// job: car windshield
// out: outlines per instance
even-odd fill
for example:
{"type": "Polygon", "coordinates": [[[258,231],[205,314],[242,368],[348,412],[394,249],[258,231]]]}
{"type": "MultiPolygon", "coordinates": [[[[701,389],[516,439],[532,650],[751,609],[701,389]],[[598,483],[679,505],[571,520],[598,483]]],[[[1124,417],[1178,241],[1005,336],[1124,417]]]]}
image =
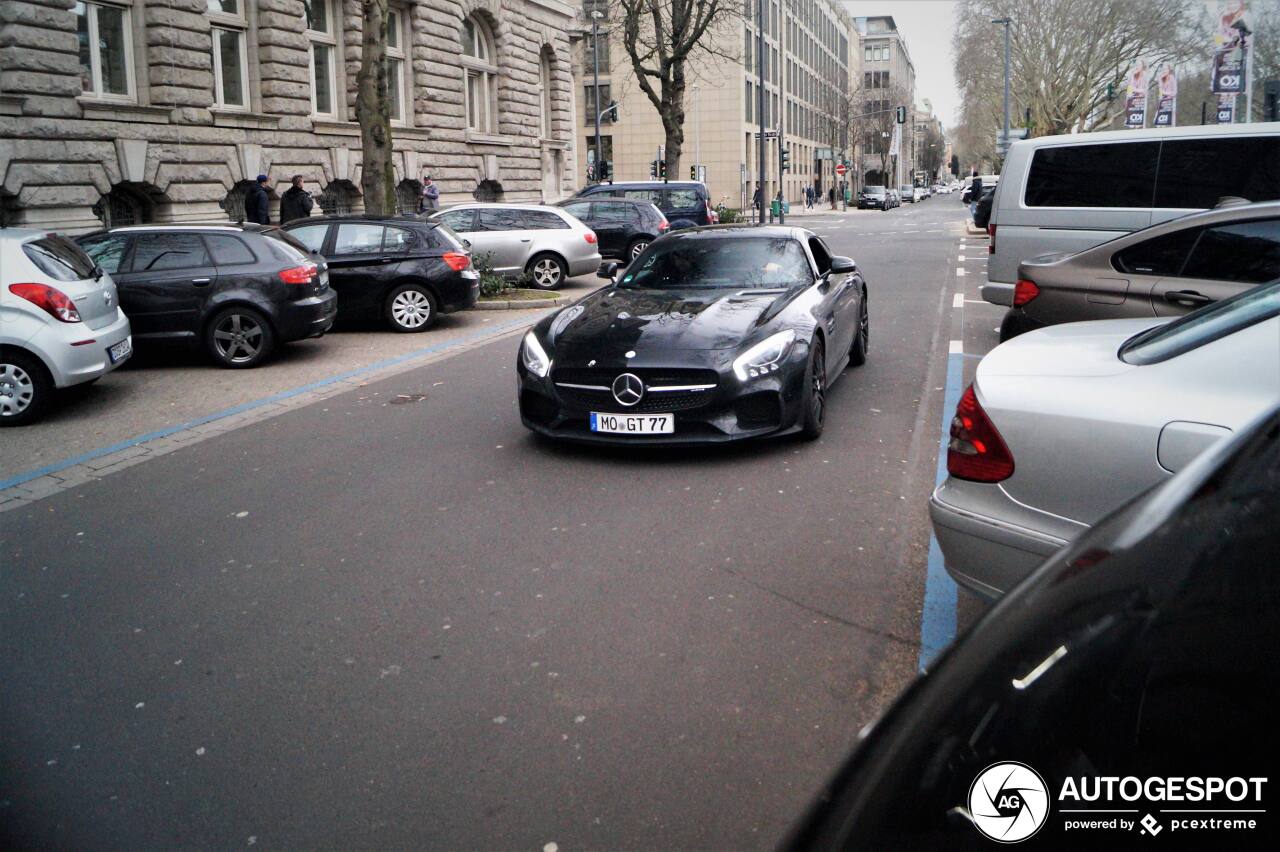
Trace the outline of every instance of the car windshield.
{"type": "Polygon", "coordinates": [[[1143,332],[1127,341],[1120,350],[1120,358],[1127,363],[1141,365],[1157,363],[1180,355],[1255,324],[1280,315],[1280,280],[1256,287],[1188,314],[1168,324],[1143,332]]]}
{"type": "Polygon", "coordinates": [[[729,289],[789,287],[812,281],[812,269],[798,242],[790,237],[734,238],[682,239],[655,243],[620,281],[621,287],[640,289],[724,288],[729,289]]]}
{"type": "Polygon", "coordinates": [[[884,195],[887,189],[883,186],[866,186],[864,189],[864,194],[871,195],[884,195]]]}

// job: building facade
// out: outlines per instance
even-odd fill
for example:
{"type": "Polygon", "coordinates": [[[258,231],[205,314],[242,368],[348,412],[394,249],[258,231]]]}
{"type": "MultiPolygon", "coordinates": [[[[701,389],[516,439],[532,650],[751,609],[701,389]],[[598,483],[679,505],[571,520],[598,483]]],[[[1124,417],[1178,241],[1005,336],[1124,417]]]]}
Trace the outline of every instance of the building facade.
{"type": "MultiPolygon", "coordinates": [[[[879,113],[901,106],[907,106],[908,122],[902,131],[898,160],[901,165],[901,183],[909,183],[911,166],[915,158],[915,136],[909,119],[914,114],[916,89],[915,70],[906,41],[892,16],[860,16],[852,19],[858,38],[855,73],[862,96],[861,107],[863,114],[879,113]]],[[[862,184],[897,184],[897,168],[891,165],[888,179],[879,173],[881,159],[875,152],[859,150],[857,154],[862,184]]]]}
{"type": "MultiPolygon", "coordinates": [[[[668,174],[668,180],[685,180],[702,173],[713,201],[737,209],[750,204],[759,173],[757,136],[760,128],[760,90],[764,89],[764,121],[768,135],[781,130],[790,154],[790,169],[779,182],[777,137],[767,138],[764,177],[767,198],[780,189],[792,204],[801,202],[805,185],[814,186],[824,198],[835,182],[834,166],[848,138],[839,116],[848,114],[852,21],[838,0],[746,0],[742,14],[706,35],[716,55],[700,54],[691,71],[680,174],[668,174]],[[759,79],[758,3],[763,3],[764,80],[759,79]]],[[[658,158],[665,139],[658,112],[639,87],[621,39],[621,21],[611,20],[608,0],[585,0],[582,9],[582,42],[574,68],[579,105],[576,112],[578,159],[575,170],[578,181],[586,181],[588,162],[594,160],[595,93],[592,74],[599,51],[601,109],[616,100],[619,120],[602,123],[601,149],[614,181],[649,180],[651,162],[658,158]],[[591,12],[599,12],[599,48],[592,48],[591,12]]]]}
{"type": "MultiPolygon", "coordinates": [[[[361,13],[359,0],[3,0],[0,4],[0,219],[9,224],[80,231],[118,224],[238,218],[243,215],[243,192],[261,172],[281,191],[297,173],[326,213],[361,211],[359,127],[355,120],[355,93],[361,53],[361,13]]],[[[574,189],[574,95],[570,38],[576,9],[558,0],[392,0],[387,61],[393,88],[394,164],[401,207],[414,208],[426,173],[440,186],[444,203],[474,199],[555,200],[574,189]]]]}

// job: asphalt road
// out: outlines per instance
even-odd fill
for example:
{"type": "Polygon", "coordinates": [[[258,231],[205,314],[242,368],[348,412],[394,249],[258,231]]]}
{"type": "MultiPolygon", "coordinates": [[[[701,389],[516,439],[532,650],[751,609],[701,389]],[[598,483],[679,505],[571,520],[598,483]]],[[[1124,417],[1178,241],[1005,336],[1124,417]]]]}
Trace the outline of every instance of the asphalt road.
{"type": "Polygon", "coordinates": [[[513,401],[516,330],[444,359],[201,441],[0,515],[0,847],[141,848],[178,846],[292,848],[764,848],[775,844],[866,726],[917,668],[929,533],[925,500],[934,483],[949,340],[975,327],[953,300],[977,278],[957,283],[963,208],[947,196],[895,211],[799,218],[860,264],[870,281],[872,357],[831,389],[826,435],[814,444],[788,440],[706,451],[637,453],[551,446],[522,430],[513,401]],[[400,393],[422,401],[385,404],[400,393]]]}

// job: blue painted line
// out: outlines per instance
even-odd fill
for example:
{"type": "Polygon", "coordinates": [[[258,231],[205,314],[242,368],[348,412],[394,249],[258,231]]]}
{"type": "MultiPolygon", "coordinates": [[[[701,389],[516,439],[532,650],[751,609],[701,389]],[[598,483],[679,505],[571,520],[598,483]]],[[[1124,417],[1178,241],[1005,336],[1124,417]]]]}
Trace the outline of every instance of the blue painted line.
{"type": "MultiPolygon", "coordinates": [[[[921,640],[918,665],[921,672],[955,638],[957,627],[957,610],[958,586],[945,570],[943,556],[935,536],[931,532],[928,555],[926,584],[921,624],[921,640]]],[[[941,421],[941,439],[937,465],[935,486],[940,485],[946,476],[946,451],[950,436],[950,422],[963,390],[963,366],[965,355],[961,353],[948,354],[948,362],[941,421]]]]}
{"type": "Polygon", "coordinates": [[[294,388],[263,398],[247,402],[170,427],[136,436],[109,446],[93,450],[78,456],[56,462],[44,467],[0,481],[0,491],[9,488],[153,440],[166,437],[201,425],[268,405],[408,361],[492,336],[497,332],[529,323],[528,317],[487,328],[483,331],[444,343],[440,343],[294,388]]]}

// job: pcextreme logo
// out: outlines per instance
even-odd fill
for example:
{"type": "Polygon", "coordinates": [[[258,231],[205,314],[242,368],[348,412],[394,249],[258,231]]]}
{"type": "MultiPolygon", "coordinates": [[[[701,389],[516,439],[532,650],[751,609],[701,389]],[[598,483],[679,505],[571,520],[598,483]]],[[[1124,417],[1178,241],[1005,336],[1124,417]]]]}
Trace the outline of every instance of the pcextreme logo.
{"type": "Polygon", "coordinates": [[[998,762],[984,769],[975,779],[969,791],[968,807],[975,826],[988,838],[1003,843],[1015,843],[1031,837],[1043,826],[1049,815],[1050,798],[1047,786],[1041,776],[1027,765],[1016,762],[998,762]]]}

